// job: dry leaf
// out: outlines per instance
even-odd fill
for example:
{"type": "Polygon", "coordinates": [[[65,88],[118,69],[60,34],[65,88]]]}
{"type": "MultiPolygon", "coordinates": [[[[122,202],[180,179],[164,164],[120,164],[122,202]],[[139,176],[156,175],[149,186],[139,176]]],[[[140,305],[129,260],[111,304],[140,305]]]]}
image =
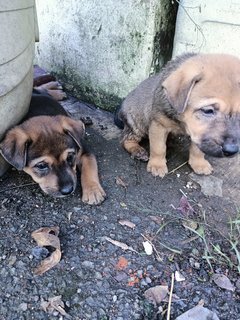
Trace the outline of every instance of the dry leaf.
{"type": "Polygon", "coordinates": [[[108,237],[105,237],[105,241],[106,240],[113,244],[114,245],[119,247],[124,250],[131,250],[129,251],[138,252],[135,250],[131,247],[124,243],[120,242],[116,240],[114,240],[108,237]]]}
{"type": "Polygon", "coordinates": [[[158,224],[162,224],[164,220],[164,218],[160,216],[156,216],[150,215],[149,218],[153,221],[158,224]]]}
{"type": "Polygon", "coordinates": [[[149,241],[145,241],[143,242],[142,242],[145,252],[147,255],[151,255],[153,253],[153,249],[152,245],[149,241]]]}
{"type": "Polygon", "coordinates": [[[193,212],[194,214],[194,210],[190,204],[187,198],[185,197],[187,196],[182,196],[180,200],[179,207],[176,209],[179,210],[184,216],[188,216],[192,214],[193,212]]]}
{"type": "Polygon", "coordinates": [[[125,257],[121,256],[118,261],[116,265],[116,269],[118,270],[122,270],[126,268],[128,264],[128,261],[125,257]]]}
{"type": "Polygon", "coordinates": [[[55,310],[56,310],[62,315],[68,318],[72,318],[71,317],[69,314],[68,315],[64,309],[64,303],[61,299],[61,295],[59,296],[55,296],[51,298],[48,299],[48,301],[44,301],[42,298],[41,305],[42,309],[46,312],[51,313],[55,310]]]}
{"type": "Polygon", "coordinates": [[[116,178],[116,184],[125,188],[127,188],[128,185],[118,176],[116,178]]]}
{"type": "Polygon", "coordinates": [[[54,247],[55,251],[51,253],[51,255],[42,261],[38,267],[34,270],[34,274],[36,275],[40,275],[44,273],[55,266],[60,260],[61,259],[60,242],[58,237],[59,231],[59,227],[44,227],[34,231],[31,235],[40,247],[49,246],[54,247]]]}
{"type": "Polygon", "coordinates": [[[144,292],[144,295],[146,299],[147,299],[155,305],[153,306],[157,306],[157,304],[161,303],[166,297],[169,291],[168,290],[168,286],[159,285],[151,288],[150,288],[144,292]]]}
{"type": "Polygon", "coordinates": [[[216,274],[216,273],[212,275],[211,279],[214,281],[217,286],[223,289],[229,290],[231,291],[235,291],[235,288],[230,281],[228,277],[222,274],[216,274]]]}
{"type": "Polygon", "coordinates": [[[193,230],[197,230],[198,226],[198,223],[192,220],[184,220],[182,223],[182,224],[185,228],[189,229],[189,228],[193,230]]]}
{"type": "Polygon", "coordinates": [[[126,220],[120,220],[117,222],[123,226],[128,226],[128,227],[133,229],[137,226],[135,224],[130,221],[126,220]]]}

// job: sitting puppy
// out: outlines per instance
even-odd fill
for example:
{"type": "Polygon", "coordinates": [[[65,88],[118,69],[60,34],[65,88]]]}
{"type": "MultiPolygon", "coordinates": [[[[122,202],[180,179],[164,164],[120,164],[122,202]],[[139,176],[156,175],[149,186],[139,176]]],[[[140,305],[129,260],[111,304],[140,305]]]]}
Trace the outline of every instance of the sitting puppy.
{"type": "Polygon", "coordinates": [[[8,131],[4,139],[0,145],[1,154],[12,166],[29,174],[39,185],[44,192],[55,197],[61,197],[70,194],[75,190],[77,181],[76,168],[81,169],[82,201],[90,205],[101,203],[105,197],[105,193],[101,186],[99,181],[97,163],[94,155],[87,151],[82,141],[84,134],[84,124],[79,120],[74,120],[69,117],[63,107],[49,95],[34,89],[28,113],[21,124],[8,131]]]}
{"type": "Polygon", "coordinates": [[[213,169],[209,162],[204,158],[204,154],[220,157],[233,155],[239,152],[240,124],[240,59],[231,55],[217,54],[191,54],[182,55],[167,63],[160,73],[147,79],[138,85],[136,89],[129,93],[116,113],[115,122],[118,126],[123,128],[123,134],[122,143],[124,148],[135,158],[148,162],[146,170],[154,176],[163,177],[168,171],[166,163],[166,141],[169,133],[189,135],[191,141],[189,159],[189,163],[195,173],[207,175],[211,173],[213,169]],[[149,160],[146,150],[138,144],[144,136],[149,136],[150,148],[150,155],[149,160]]]}

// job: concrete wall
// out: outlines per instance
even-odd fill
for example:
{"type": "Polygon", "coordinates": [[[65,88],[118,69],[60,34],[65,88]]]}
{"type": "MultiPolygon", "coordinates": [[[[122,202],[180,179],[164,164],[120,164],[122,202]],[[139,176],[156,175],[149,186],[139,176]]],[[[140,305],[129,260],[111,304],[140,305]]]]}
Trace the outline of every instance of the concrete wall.
{"type": "Polygon", "coordinates": [[[40,41],[36,49],[36,62],[42,67],[57,74],[65,84],[67,89],[83,100],[91,102],[106,109],[113,109],[123,97],[140,82],[161,66],[171,56],[176,10],[176,4],[168,0],[106,0],[102,1],[96,0],[51,0],[45,1],[37,0],[38,19],[40,34],[40,41]]]}
{"type": "Polygon", "coordinates": [[[202,0],[181,0],[177,16],[176,30],[175,34],[173,56],[176,56],[184,52],[221,53],[229,53],[240,57],[240,1],[232,1],[220,0],[216,1],[202,0]]]}

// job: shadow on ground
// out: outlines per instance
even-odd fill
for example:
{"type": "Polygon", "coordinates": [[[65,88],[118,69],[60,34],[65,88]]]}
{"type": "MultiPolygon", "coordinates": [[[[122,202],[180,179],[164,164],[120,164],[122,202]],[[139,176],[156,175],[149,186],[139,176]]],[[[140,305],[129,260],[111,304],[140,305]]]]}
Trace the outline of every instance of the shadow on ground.
{"type": "Polygon", "coordinates": [[[216,313],[220,319],[231,320],[239,320],[240,308],[240,286],[237,255],[228,240],[238,241],[235,228],[239,219],[239,157],[231,159],[209,159],[216,170],[209,180],[193,174],[187,164],[181,166],[187,159],[187,142],[182,137],[169,140],[170,151],[168,155],[169,173],[164,179],[155,178],[146,172],[146,164],[132,159],[124,152],[119,144],[120,131],[114,126],[112,114],[96,109],[71,98],[63,104],[73,117],[90,116],[94,124],[87,128],[86,140],[97,155],[101,180],[108,197],[102,205],[95,207],[84,205],[81,201],[81,191],[79,186],[74,195],[61,199],[53,199],[43,194],[37,185],[33,184],[29,177],[12,169],[0,181],[1,226],[0,235],[0,282],[0,316],[0,320],[41,319],[61,319],[65,318],[57,311],[47,313],[41,309],[41,301],[52,297],[61,295],[65,304],[64,308],[72,319],[103,319],[119,320],[142,319],[166,319],[167,302],[163,302],[155,307],[144,298],[144,293],[148,288],[161,284],[170,286],[172,273],[179,270],[186,280],[174,283],[175,298],[171,306],[171,319],[175,319],[178,315],[202,302],[208,308],[216,313]],[[32,270],[40,261],[33,255],[33,248],[37,246],[31,237],[31,232],[43,226],[59,226],[62,258],[57,266],[42,276],[34,276],[32,270]],[[221,273],[227,275],[236,288],[234,292],[217,287],[210,279],[213,272],[221,273]],[[105,237],[122,242],[133,248],[134,251],[124,250],[108,242],[105,237]],[[148,238],[154,246],[153,255],[146,255],[142,243],[148,238]],[[121,225],[118,220],[126,220],[135,224],[135,228],[121,225]],[[125,258],[126,265],[119,267],[118,262],[121,257],[125,258]],[[229,224],[230,218],[236,223],[229,224]]]}

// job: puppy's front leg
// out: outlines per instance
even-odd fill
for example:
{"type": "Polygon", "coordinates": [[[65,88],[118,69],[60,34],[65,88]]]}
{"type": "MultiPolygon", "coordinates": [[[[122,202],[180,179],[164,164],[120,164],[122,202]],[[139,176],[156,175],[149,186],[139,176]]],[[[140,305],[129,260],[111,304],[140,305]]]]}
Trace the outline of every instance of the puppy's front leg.
{"type": "Polygon", "coordinates": [[[199,149],[195,143],[191,142],[189,153],[189,159],[188,161],[190,166],[191,166],[195,173],[199,174],[208,175],[212,173],[213,169],[211,165],[204,157],[204,153],[199,149]]]}
{"type": "Polygon", "coordinates": [[[81,174],[82,197],[82,202],[92,205],[101,203],[104,199],[105,199],[106,195],[103,189],[100,184],[98,174],[98,170],[97,163],[96,159],[94,155],[90,153],[83,153],[80,158],[81,174]]]}
{"type": "Polygon", "coordinates": [[[149,130],[150,152],[150,158],[147,167],[147,171],[152,173],[153,176],[158,176],[163,177],[168,173],[168,169],[166,163],[166,142],[169,131],[163,126],[155,121],[152,121],[149,130]]]}

